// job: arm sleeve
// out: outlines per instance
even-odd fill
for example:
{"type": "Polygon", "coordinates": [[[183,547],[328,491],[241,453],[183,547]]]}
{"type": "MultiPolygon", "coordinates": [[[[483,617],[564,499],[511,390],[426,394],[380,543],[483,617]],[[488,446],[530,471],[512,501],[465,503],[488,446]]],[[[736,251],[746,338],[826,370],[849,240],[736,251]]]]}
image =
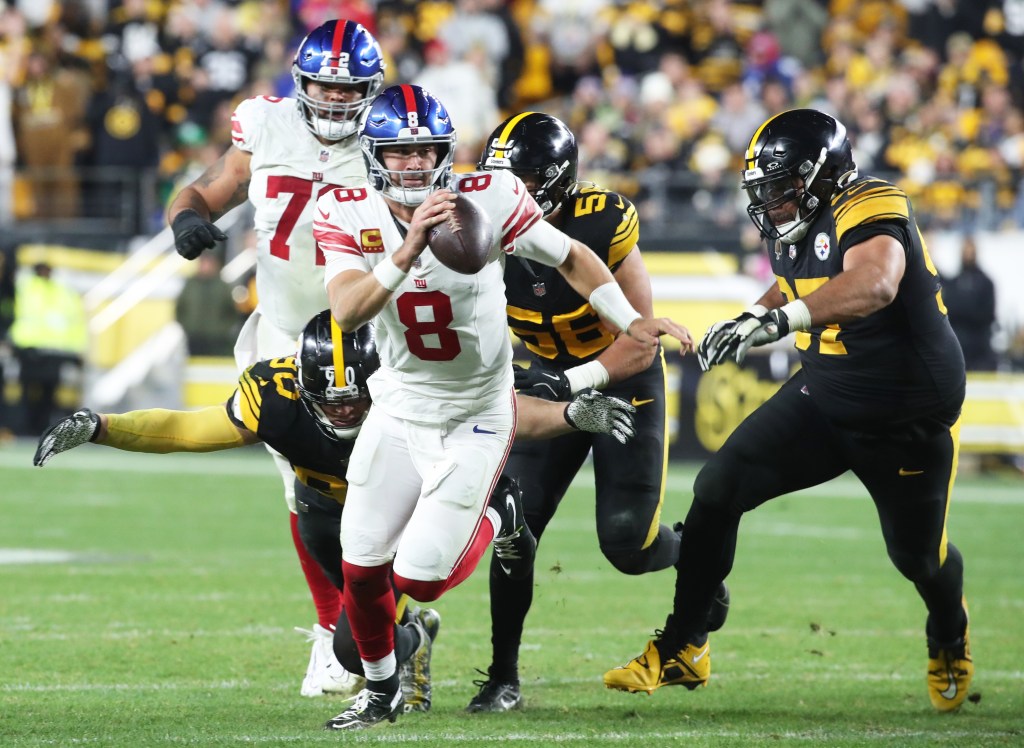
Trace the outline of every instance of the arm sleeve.
{"type": "Polygon", "coordinates": [[[150,453],[195,452],[211,452],[243,446],[247,443],[240,428],[231,422],[224,407],[219,405],[196,411],[180,411],[161,409],[138,410],[123,414],[108,415],[107,435],[102,444],[123,450],[150,453]]]}

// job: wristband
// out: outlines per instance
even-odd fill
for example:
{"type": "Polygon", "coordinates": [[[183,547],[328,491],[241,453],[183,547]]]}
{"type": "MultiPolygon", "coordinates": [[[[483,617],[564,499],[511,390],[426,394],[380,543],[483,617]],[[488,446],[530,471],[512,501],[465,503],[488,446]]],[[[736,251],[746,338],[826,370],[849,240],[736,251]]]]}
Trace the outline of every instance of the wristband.
{"type": "Polygon", "coordinates": [[[609,382],[610,378],[607,369],[597,360],[566,369],[564,373],[569,383],[571,394],[575,394],[581,390],[588,388],[603,389],[609,382]]]}
{"type": "Polygon", "coordinates": [[[781,307],[779,311],[785,314],[788,319],[790,332],[808,330],[811,326],[812,321],[810,312],[805,302],[798,299],[781,307]]]}
{"type": "Polygon", "coordinates": [[[624,333],[628,331],[630,324],[637,319],[641,319],[642,315],[634,309],[616,282],[612,281],[604,284],[594,289],[589,298],[590,304],[603,319],[611,323],[624,333]]]}
{"type": "Polygon", "coordinates": [[[408,273],[399,269],[390,257],[386,257],[373,268],[373,273],[377,281],[389,292],[393,292],[398,289],[407,277],[408,273]]]}

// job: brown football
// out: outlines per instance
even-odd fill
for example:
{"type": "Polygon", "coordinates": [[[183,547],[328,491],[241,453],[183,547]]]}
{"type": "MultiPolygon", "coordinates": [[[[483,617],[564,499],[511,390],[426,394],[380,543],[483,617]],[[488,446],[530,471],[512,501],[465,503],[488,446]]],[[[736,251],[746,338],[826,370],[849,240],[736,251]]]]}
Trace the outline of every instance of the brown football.
{"type": "Polygon", "coordinates": [[[432,228],[428,237],[428,246],[436,259],[450,269],[462,274],[475,274],[485,266],[490,256],[493,239],[493,230],[491,220],[478,203],[466,195],[460,194],[448,219],[432,228]]]}

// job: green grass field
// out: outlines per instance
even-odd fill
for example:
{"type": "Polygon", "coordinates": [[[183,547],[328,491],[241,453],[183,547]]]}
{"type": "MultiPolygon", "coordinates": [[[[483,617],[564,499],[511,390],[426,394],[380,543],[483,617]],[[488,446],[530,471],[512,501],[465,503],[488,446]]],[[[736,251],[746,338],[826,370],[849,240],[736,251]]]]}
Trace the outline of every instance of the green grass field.
{"type": "MultiPolygon", "coordinates": [[[[585,746],[1023,746],[1024,735],[1024,481],[966,478],[959,483],[950,517],[951,536],[965,555],[975,663],[974,700],[952,715],[933,714],[925,690],[924,607],[887,560],[871,503],[855,480],[845,480],[769,503],[743,520],[737,564],[730,578],[733,604],[728,626],[712,638],[713,676],[708,688],[695,692],[669,687],[649,696],[607,691],[600,682],[603,671],[636,655],[670,609],[672,571],[639,577],[619,576],[599,555],[593,528],[591,493],[583,476],[547,532],[538,560],[538,585],[521,655],[525,709],[504,715],[469,715],[463,712],[490,652],[485,569],[435,604],[444,617],[433,661],[434,710],[364,733],[344,736],[322,732],[321,722],[345,708],[341,700],[298,696],[309,648],[292,626],[311,626],[315,617],[290,543],[276,473],[260,449],[221,455],[141,456],[88,446],[57,458],[45,469],[32,468],[29,444],[0,447],[0,746],[182,746],[359,744],[585,746]]],[[[681,520],[689,503],[694,467],[672,469],[665,518],[681,520]]]]}

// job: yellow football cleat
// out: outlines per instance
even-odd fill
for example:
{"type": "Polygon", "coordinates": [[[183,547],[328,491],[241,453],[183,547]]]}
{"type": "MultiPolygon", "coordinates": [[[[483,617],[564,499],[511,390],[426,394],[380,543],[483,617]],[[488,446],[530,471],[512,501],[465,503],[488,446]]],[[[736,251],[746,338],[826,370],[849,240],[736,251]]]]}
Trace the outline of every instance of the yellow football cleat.
{"type": "MultiPolygon", "coordinates": [[[[957,709],[967,696],[974,670],[970,647],[968,623],[962,639],[950,645],[941,645],[929,637],[928,644],[929,656],[927,677],[928,691],[932,705],[939,711],[947,712],[957,709]]],[[[966,600],[963,608],[967,612],[966,600]]]]}
{"type": "Polygon", "coordinates": [[[626,664],[606,672],[604,676],[604,682],[607,688],[627,691],[631,693],[643,691],[649,694],[658,688],[670,685],[681,685],[691,690],[705,686],[710,677],[710,661],[709,642],[705,641],[703,645],[688,644],[672,656],[663,661],[657,646],[660,640],[651,640],[643,653],[626,664]]]}

